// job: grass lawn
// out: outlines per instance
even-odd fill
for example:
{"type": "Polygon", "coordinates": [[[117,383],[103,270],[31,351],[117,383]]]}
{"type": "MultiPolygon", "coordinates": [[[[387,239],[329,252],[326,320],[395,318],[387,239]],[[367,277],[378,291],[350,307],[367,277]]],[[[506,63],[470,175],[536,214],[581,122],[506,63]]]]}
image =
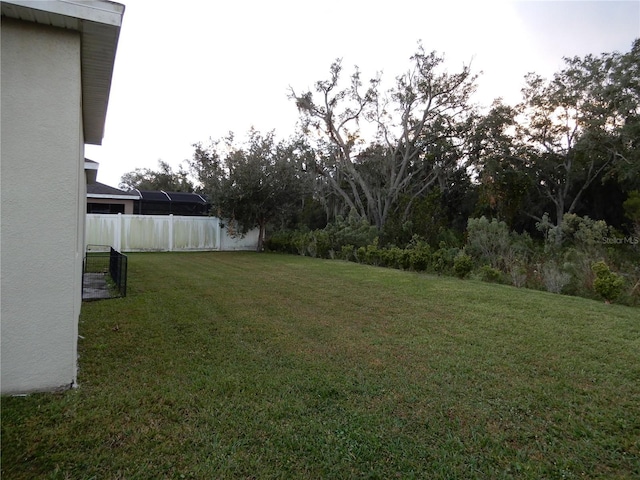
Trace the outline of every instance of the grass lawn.
{"type": "Polygon", "coordinates": [[[65,393],[2,398],[2,479],[311,478],[426,478],[430,479],[569,478],[640,478],[640,309],[486,283],[430,276],[341,262],[271,254],[209,252],[177,254],[131,254],[128,297],[83,304],[80,326],[79,388],[65,393]]]}

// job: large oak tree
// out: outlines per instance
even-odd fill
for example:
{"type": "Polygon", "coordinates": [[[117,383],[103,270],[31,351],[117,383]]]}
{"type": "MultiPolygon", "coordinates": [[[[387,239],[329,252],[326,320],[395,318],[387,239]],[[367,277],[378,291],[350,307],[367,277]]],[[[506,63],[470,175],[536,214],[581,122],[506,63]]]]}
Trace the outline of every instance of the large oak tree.
{"type": "Polygon", "coordinates": [[[319,153],[316,157],[315,171],[324,181],[332,193],[343,201],[347,208],[372,222],[378,229],[382,229],[390,215],[407,215],[414,200],[427,193],[432,186],[442,182],[446,171],[455,170],[459,157],[460,130],[471,107],[469,100],[474,88],[475,77],[468,66],[463,66],[459,73],[451,74],[442,70],[443,58],[432,52],[427,54],[421,46],[411,58],[413,64],[410,70],[396,78],[395,86],[387,92],[381,92],[381,77],[374,78],[364,88],[357,68],[346,87],[341,84],[342,65],[339,59],[331,65],[329,79],[315,83],[315,92],[296,93],[292,88],[290,95],[298,107],[308,136],[315,138],[319,153]],[[403,197],[404,212],[397,211],[403,197]]]}

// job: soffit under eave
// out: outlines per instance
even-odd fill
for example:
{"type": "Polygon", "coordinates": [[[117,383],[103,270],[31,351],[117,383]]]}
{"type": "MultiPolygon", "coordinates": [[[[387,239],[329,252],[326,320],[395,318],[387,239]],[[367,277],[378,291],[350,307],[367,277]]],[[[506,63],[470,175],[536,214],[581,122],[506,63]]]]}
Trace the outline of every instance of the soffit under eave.
{"type": "Polygon", "coordinates": [[[117,46],[124,9],[124,5],[103,1],[87,3],[68,0],[55,2],[29,2],[22,0],[6,0],[1,3],[2,15],[8,17],[41,24],[78,31],[81,33],[81,59],[83,126],[85,143],[100,145],[103,137],[117,46]]]}

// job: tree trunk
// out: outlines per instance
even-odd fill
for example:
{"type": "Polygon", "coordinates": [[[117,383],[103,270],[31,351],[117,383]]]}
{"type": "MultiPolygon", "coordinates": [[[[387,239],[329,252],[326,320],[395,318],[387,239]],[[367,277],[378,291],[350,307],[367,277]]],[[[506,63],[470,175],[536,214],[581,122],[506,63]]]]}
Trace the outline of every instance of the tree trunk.
{"type": "Polygon", "coordinates": [[[266,227],[266,222],[263,218],[259,222],[259,231],[257,247],[256,251],[259,252],[263,252],[264,250],[264,239],[266,227]]]}
{"type": "Polygon", "coordinates": [[[556,226],[561,226],[563,222],[563,217],[565,212],[564,209],[564,199],[560,198],[559,198],[557,203],[556,204],[556,226]]]}

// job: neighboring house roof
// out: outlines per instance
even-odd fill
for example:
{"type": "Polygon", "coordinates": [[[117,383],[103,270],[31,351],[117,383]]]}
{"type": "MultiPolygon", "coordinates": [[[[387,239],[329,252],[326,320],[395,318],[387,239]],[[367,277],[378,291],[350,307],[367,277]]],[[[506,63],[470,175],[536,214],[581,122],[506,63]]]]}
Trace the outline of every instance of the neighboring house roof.
{"type": "Polygon", "coordinates": [[[87,198],[117,199],[122,200],[139,200],[140,196],[134,191],[128,192],[97,182],[87,186],[87,198]]]}
{"type": "Polygon", "coordinates": [[[102,141],[117,45],[125,6],[121,4],[104,0],[95,0],[91,2],[76,0],[56,0],[44,1],[22,0],[1,0],[1,15],[11,18],[78,31],[81,35],[81,61],[84,143],[100,145],[102,141]]]}

